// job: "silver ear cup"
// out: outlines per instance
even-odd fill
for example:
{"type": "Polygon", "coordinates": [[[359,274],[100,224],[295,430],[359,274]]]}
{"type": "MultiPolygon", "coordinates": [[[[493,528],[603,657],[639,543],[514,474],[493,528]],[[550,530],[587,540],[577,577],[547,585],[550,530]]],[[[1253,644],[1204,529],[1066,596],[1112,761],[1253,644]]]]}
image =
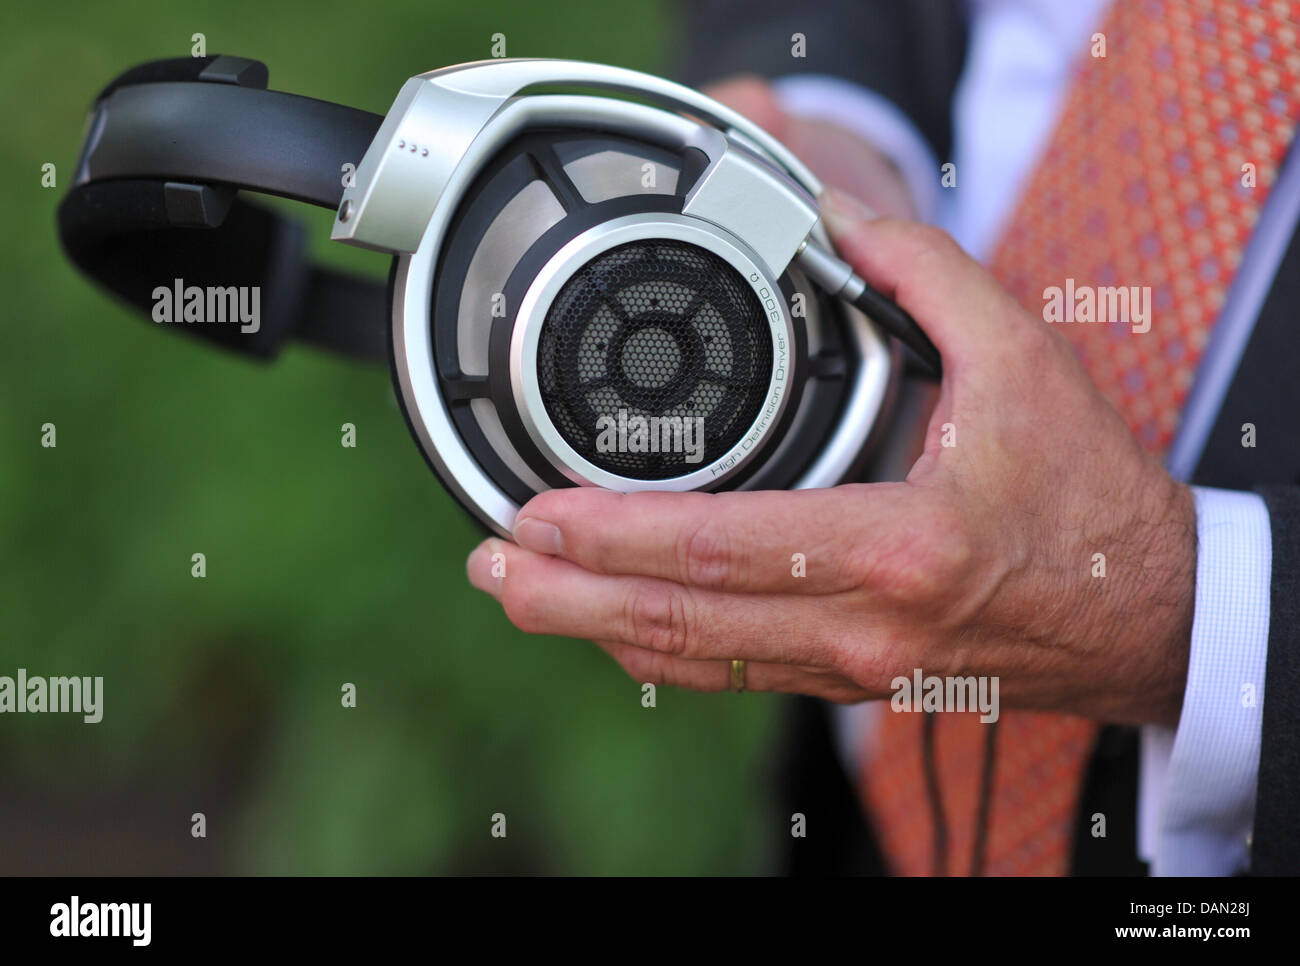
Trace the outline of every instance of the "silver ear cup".
{"type": "MultiPolygon", "coordinates": [[[[717,186],[729,170],[718,165],[722,134],[689,118],[623,101],[560,94],[512,101],[465,152],[444,187],[417,250],[398,257],[394,274],[393,329],[394,373],[403,410],[423,455],[449,491],[482,523],[507,536],[519,507],[541,490],[587,482],[620,489],[742,488],[767,489],[833,485],[858,473],[874,430],[882,424],[898,366],[889,348],[863,314],[831,302],[792,264],[776,279],[752,245],[712,220],[713,210],[685,210],[699,185],[717,186]],[[763,297],[780,301],[781,325],[790,325],[795,389],[754,452],[721,478],[611,479],[562,455],[565,439],[543,447],[530,421],[545,404],[531,405],[512,380],[525,370],[540,382],[539,368],[512,365],[512,334],[537,330],[559,288],[537,299],[544,274],[556,268],[561,248],[622,218],[659,218],[688,220],[698,233],[748,254],[757,271],[741,271],[742,255],[728,260],[743,277],[759,276],[763,297]]],[[[601,253],[593,250],[563,265],[576,271],[601,253]]],[[[743,128],[726,133],[751,149],[762,140],[749,138],[743,128]]],[[[662,332],[642,335],[651,350],[664,340],[662,332]]],[[[821,227],[812,233],[826,243],[821,227]]]]}
{"type": "Polygon", "coordinates": [[[469,191],[448,233],[436,279],[433,318],[437,369],[452,376],[444,388],[461,438],[496,485],[521,504],[543,489],[585,482],[622,490],[792,486],[816,456],[842,405],[853,353],[840,331],[843,321],[806,280],[772,279],[725,232],[680,214],[690,163],[682,155],[630,138],[555,133],[526,135],[507,147],[469,191]],[[634,229],[639,217],[649,224],[622,253],[597,246],[567,265],[568,279],[534,305],[535,285],[579,238],[603,236],[612,224],[634,229]],[[536,385],[531,401],[511,383],[510,342],[533,325],[536,356],[526,367],[536,385]],[[605,430],[617,427],[617,447],[599,450],[605,430]],[[784,430],[797,422],[801,438],[789,443],[784,430]],[[815,379],[804,378],[810,343],[815,379]],[[679,223],[684,233],[674,241],[665,237],[679,223]]]}
{"type": "Polygon", "coordinates": [[[773,280],[737,238],[679,212],[691,173],[688,157],[629,137],[528,133],[508,145],[472,185],[447,233],[435,282],[432,318],[435,364],[459,435],[483,472],[519,505],[545,489],[579,483],[619,489],[782,488],[792,486],[820,455],[840,416],[858,357],[845,333],[842,312],[795,271],[773,280]],[[517,345],[526,333],[532,353],[521,364],[517,345]],[[547,288],[538,282],[552,273],[560,276],[547,288]]]}

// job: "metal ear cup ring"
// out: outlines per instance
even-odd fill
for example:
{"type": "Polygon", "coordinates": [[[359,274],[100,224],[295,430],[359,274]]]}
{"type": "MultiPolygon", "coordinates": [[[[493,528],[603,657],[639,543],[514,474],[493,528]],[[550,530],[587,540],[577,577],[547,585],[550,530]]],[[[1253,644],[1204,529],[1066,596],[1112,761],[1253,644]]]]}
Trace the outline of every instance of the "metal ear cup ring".
{"type": "Polygon", "coordinates": [[[822,488],[859,477],[883,433],[904,369],[896,338],[938,374],[939,355],[912,319],[836,259],[817,207],[822,185],[785,147],[737,113],[687,87],[621,68],[563,60],[505,59],[451,66],[408,79],[385,116],[268,89],[268,70],[256,61],[219,56],[156,61],[122,73],[97,96],[72,186],[59,208],[59,236],[70,259],[88,276],[155,320],[239,353],[270,360],[290,339],[307,341],[357,358],[389,361],[399,401],[418,448],[449,492],[486,528],[508,537],[519,507],[546,488],[591,485],[624,491],[822,488]],[[377,251],[391,258],[389,286],[311,265],[303,226],[249,199],[258,192],[334,209],[333,240],[377,251]],[[235,296],[257,292],[260,318],[240,326],[235,296]],[[159,291],[186,304],[160,310],[159,291]]]}

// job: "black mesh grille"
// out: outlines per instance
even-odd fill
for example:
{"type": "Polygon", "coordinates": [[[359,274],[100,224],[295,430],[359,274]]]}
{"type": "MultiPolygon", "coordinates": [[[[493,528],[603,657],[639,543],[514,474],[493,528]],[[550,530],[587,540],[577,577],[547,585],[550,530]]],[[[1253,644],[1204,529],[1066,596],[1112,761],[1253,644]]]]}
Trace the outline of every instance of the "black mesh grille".
{"type": "Polygon", "coordinates": [[[772,369],[772,343],[766,315],[755,293],[729,264],[704,249],[684,243],[654,240],[625,244],[596,257],[564,285],[547,314],[539,338],[538,368],[544,406],[561,435],[581,456],[608,472],[637,479],[661,480],[700,470],[735,446],[757,416],[766,396],[772,369]]]}

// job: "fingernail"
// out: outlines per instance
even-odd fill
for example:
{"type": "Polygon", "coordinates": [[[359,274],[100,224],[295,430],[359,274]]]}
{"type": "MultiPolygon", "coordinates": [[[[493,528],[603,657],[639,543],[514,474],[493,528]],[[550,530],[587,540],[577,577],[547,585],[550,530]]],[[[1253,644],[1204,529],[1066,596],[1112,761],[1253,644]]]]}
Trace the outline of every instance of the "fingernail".
{"type": "Polygon", "coordinates": [[[467,576],[470,582],[474,587],[495,597],[499,597],[501,589],[501,579],[492,575],[495,564],[491,550],[486,542],[479,545],[467,558],[466,567],[467,576]]]}
{"type": "Polygon", "coordinates": [[[563,548],[562,536],[558,527],[551,523],[533,517],[526,517],[516,522],[513,532],[514,540],[521,547],[530,551],[550,555],[561,555],[563,548]]]}
{"type": "Polygon", "coordinates": [[[823,195],[821,201],[821,213],[832,233],[842,235],[850,232],[861,223],[871,221],[879,217],[875,211],[855,197],[837,189],[829,188],[823,195]]]}

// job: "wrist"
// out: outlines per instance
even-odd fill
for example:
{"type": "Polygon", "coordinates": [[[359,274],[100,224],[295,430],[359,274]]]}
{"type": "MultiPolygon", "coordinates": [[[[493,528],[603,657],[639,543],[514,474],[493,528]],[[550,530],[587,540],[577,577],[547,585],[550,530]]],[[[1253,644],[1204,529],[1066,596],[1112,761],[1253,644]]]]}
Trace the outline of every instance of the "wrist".
{"type": "Polygon", "coordinates": [[[1107,623],[1111,636],[1110,646],[1120,655],[1115,665],[1123,677],[1116,692],[1121,698],[1114,712],[1118,719],[1133,723],[1177,727],[1187,681],[1195,600],[1197,548],[1195,502],[1190,488],[1163,474],[1163,482],[1130,524],[1124,544],[1137,550],[1129,566],[1121,566],[1118,571],[1131,585],[1126,593],[1114,594],[1112,600],[1119,603],[1107,623]]]}

